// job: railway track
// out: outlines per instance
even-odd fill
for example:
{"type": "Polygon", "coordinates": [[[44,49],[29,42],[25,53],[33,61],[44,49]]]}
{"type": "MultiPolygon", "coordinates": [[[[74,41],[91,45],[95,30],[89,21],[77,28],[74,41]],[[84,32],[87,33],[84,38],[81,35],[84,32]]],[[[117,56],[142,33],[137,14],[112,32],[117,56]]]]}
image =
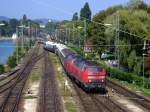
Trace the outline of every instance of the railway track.
{"type": "Polygon", "coordinates": [[[14,72],[10,74],[6,77],[0,80],[0,94],[4,94],[2,93],[4,92],[10,88],[15,82],[17,79],[19,72],[19,70],[18,70],[14,71],[14,72]]]}
{"type": "Polygon", "coordinates": [[[120,85],[112,81],[108,80],[107,81],[107,85],[109,88],[113,88],[115,91],[116,92],[119,94],[120,94],[125,97],[129,98],[131,100],[135,103],[142,106],[144,108],[148,110],[150,110],[150,100],[147,99],[142,96],[139,95],[135,93],[120,85]]]}
{"type": "Polygon", "coordinates": [[[110,98],[104,95],[101,95],[101,96],[98,94],[88,94],[85,92],[75,84],[73,82],[73,87],[74,87],[77,94],[77,96],[78,96],[82,106],[83,106],[84,111],[87,112],[128,112],[130,111],[126,109],[119,104],[118,104],[110,98]]]}
{"type": "Polygon", "coordinates": [[[99,108],[99,106],[104,107],[104,110],[102,111],[107,112],[129,112],[129,110],[128,110],[120,105],[120,104],[117,103],[113,100],[107,96],[103,95],[105,96],[101,95],[103,96],[99,95],[90,95],[90,96],[94,102],[96,102],[98,106],[99,108]]]}
{"type": "MultiPolygon", "coordinates": [[[[17,77],[13,79],[15,79],[15,82],[14,80],[12,85],[11,83],[11,85],[9,83],[5,85],[9,85],[11,86],[9,86],[8,87],[9,90],[5,93],[5,98],[4,96],[3,102],[0,108],[0,112],[17,112],[18,110],[18,106],[21,95],[25,85],[26,81],[28,78],[28,76],[33,66],[38,59],[37,55],[39,47],[39,44],[38,47],[35,48],[32,53],[28,60],[19,72],[18,74],[17,72],[17,77]]],[[[13,80],[12,78],[11,80],[13,80]]]]}
{"type": "MultiPolygon", "coordinates": [[[[11,88],[16,81],[19,80],[19,79],[21,75],[22,70],[18,70],[20,69],[16,70],[8,75],[8,76],[0,80],[1,84],[0,82],[0,94],[4,94],[2,93],[6,91],[10,88],[11,88]]],[[[43,57],[44,54],[42,53],[34,59],[36,63],[36,61],[37,61],[42,57],[43,57]]],[[[27,66],[26,64],[25,68],[27,66]]]]}
{"type": "Polygon", "coordinates": [[[6,77],[0,78],[0,82],[9,78],[9,77],[13,77],[11,76],[13,75],[20,70],[18,69],[15,70],[9,73],[6,77]]]}
{"type": "Polygon", "coordinates": [[[44,64],[44,72],[42,78],[41,84],[40,87],[40,94],[39,105],[37,109],[38,112],[63,112],[63,107],[61,102],[61,98],[59,93],[58,88],[54,67],[50,59],[49,55],[47,51],[45,51],[44,64]]]}

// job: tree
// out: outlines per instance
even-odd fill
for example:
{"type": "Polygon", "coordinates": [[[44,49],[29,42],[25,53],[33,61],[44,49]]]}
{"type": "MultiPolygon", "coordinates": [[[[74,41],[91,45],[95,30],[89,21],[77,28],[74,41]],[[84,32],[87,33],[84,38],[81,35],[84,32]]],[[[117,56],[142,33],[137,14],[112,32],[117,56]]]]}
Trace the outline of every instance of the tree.
{"type": "Polygon", "coordinates": [[[72,21],[77,21],[78,19],[78,13],[77,12],[73,14],[72,21]]]}
{"type": "Polygon", "coordinates": [[[16,31],[16,27],[19,25],[19,21],[16,19],[11,19],[9,22],[10,26],[12,30],[12,34],[13,33],[16,31]]]}
{"type": "Polygon", "coordinates": [[[22,19],[22,23],[23,25],[27,25],[28,23],[27,22],[27,18],[26,14],[24,14],[22,19]]]}
{"type": "Polygon", "coordinates": [[[27,17],[25,13],[23,16],[23,21],[26,21],[27,19],[27,17]]]}
{"type": "Polygon", "coordinates": [[[139,75],[141,72],[141,66],[142,64],[140,60],[135,64],[134,68],[134,72],[139,75]]]}
{"type": "Polygon", "coordinates": [[[85,19],[89,21],[91,20],[91,11],[88,3],[86,2],[83,8],[81,9],[80,14],[80,18],[81,20],[85,20],[85,19]]]}
{"type": "Polygon", "coordinates": [[[16,65],[16,60],[15,56],[10,56],[8,59],[7,63],[9,67],[14,68],[17,64],[16,65]]]}
{"type": "Polygon", "coordinates": [[[134,49],[130,54],[127,60],[128,60],[128,66],[131,71],[133,70],[134,66],[136,63],[136,53],[134,49]]]}
{"type": "Polygon", "coordinates": [[[0,65],[0,74],[4,73],[5,68],[4,67],[1,63],[0,65]]]}
{"type": "Polygon", "coordinates": [[[131,9],[139,8],[138,7],[141,3],[142,5],[142,0],[130,0],[127,4],[127,6],[131,9]]]}
{"type": "Polygon", "coordinates": [[[55,33],[55,31],[58,27],[58,23],[56,22],[52,22],[54,21],[50,22],[47,23],[45,28],[46,32],[52,34],[54,31],[55,33]]]}
{"type": "MultiPolygon", "coordinates": [[[[112,47],[105,47],[106,44],[112,45],[114,41],[114,30],[109,29],[111,28],[106,29],[104,26],[99,24],[93,23],[92,26],[91,35],[90,39],[93,44],[93,45],[97,46],[96,45],[98,46],[94,48],[96,52],[98,52],[100,54],[104,51],[110,49],[110,51],[112,51],[112,47]]],[[[117,10],[122,9],[123,9],[123,6],[119,5],[117,6],[111,7],[106,10],[101,11],[93,17],[93,21],[102,23],[106,22],[104,23],[111,23],[111,21],[114,21],[112,17],[110,17],[112,18],[108,20],[110,21],[106,21],[106,20],[109,15],[113,15],[113,12],[114,14],[117,10]]]]}
{"type": "Polygon", "coordinates": [[[144,1],[142,1],[141,4],[138,5],[138,9],[140,9],[148,11],[148,6],[145,2],[144,4],[144,1]]]}

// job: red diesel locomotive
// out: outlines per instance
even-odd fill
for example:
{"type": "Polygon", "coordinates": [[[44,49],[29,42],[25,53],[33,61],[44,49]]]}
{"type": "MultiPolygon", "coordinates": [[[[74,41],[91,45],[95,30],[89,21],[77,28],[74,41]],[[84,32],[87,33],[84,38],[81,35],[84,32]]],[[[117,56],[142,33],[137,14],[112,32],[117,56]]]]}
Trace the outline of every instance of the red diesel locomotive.
{"type": "Polygon", "coordinates": [[[89,91],[91,89],[96,89],[105,90],[106,80],[106,71],[104,67],[100,66],[93,61],[90,61],[80,56],[73,52],[68,48],[65,45],[59,44],[57,46],[56,44],[57,50],[57,54],[59,57],[67,74],[85,89],[89,91]]]}

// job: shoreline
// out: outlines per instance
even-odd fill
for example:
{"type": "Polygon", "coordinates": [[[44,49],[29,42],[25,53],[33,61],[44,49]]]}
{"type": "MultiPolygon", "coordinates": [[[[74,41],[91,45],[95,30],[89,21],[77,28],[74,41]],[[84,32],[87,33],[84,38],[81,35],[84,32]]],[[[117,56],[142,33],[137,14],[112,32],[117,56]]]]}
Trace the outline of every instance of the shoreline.
{"type": "Polygon", "coordinates": [[[3,40],[14,40],[10,37],[0,37],[0,41],[3,40]]]}

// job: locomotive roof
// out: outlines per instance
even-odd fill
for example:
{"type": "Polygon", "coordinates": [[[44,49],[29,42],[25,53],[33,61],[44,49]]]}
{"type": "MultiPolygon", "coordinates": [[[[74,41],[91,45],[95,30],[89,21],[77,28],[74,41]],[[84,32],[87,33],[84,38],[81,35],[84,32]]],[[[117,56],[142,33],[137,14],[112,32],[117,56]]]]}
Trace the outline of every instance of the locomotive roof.
{"type": "Polygon", "coordinates": [[[75,57],[76,59],[79,63],[83,62],[88,66],[98,66],[98,64],[96,62],[88,60],[81,56],[77,56],[75,57]]]}
{"type": "Polygon", "coordinates": [[[87,60],[86,62],[87,66],[98,66],[98,64],[96,62],[87,60]]]}

